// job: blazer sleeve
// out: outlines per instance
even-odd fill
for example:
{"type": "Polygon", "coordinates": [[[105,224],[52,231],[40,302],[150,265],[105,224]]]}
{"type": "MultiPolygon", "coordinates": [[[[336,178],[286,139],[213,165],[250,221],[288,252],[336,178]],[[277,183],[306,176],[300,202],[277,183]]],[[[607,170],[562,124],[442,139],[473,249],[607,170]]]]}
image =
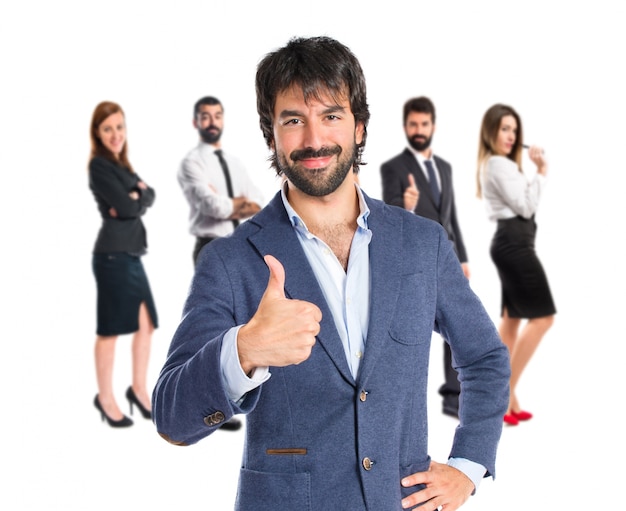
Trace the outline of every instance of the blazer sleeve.
{"type": "Polygon", "coordinates": [[[469,283],[463,275],[451,245],[447,240],[440,244],[440,261],[437,267],[437,308],[435,328],[450,345],[453,357],[453,366],[458,372],[461,385],[460,404],[460,424],[456,429],[450,456],[469,459],[486,467],[488,476],[495,474],[496,451],[502,430],[502,417],[508,407],[510,367],[508,350],[502,342],[495,326],[477,295],[471,289],[469,283]]]}
{"type": "Polygon", "coordinates": [[[146,184],[139,176],[136,176],[137,182],[142,180],[147,187],[146,189],[142,189],[138,187],[136,189],[140,195],[139,201],[144,208],[144,210],[152,206],[154,203],[156,196],[155,190],[151,187],[146,184]]]}
{"type": "Polygon", "coordinates": [[[388,204],[398,206],[404,209],[404,199],[403,197],[404,191],[408,185],[408,181],[405,183],[401,176],[400,170],[393,160],[387,162],[382,164],[380,170],[381,175],[382,193],[383,201],[388,204]]]}
{"type": "Polygon", "coordinates": [[[202,253],[197,265],[180,323],[173,337],[165,363],[157,380],[152,399],[154,420],[159,434],[168,441],[177,445],[193,444],[216,431],[222,424],[236,414],[250,412],[256,404],[261,391],[261,387],[248,392],[240,404],[233,402],[228,396],[220,365],[222,342],[225,333],[237,324],[234,318],[235,300],[236,276],[230,275],[222,258],[211,245],[226,241],[222,239],[213,241],[202,253]],[[213,417],[221,417],[219,422],[213,421],[213,417]]]}
{"type": "MultiPolygon", "coordinates": [[[[89,165],[91,187],[102,203],[115,209],[117,213],[117,218],[121,219],[128,218],[136,218],[142,216],[154,199],[154,192],[148,193],[146,200],[141,200],[132,199],[129,195],[131,191],[136,190],[136,180],[129,175],[127,180],[119,173],[127,171],[108,162],[101,158],[94,158],[89,165]]],[[[144,195],[140,192],[140,197],[144,195]]]]}
{"type": "Polygon", "coordinates": [[[446,162],[445,163],[448,168],[448,173],[450,181],[451,206],[450,221],[454,236],[454,241],[458,258],[461,263],[468,263],[468,257],[458,219],[453,182],[452,166],[446,162]]]}

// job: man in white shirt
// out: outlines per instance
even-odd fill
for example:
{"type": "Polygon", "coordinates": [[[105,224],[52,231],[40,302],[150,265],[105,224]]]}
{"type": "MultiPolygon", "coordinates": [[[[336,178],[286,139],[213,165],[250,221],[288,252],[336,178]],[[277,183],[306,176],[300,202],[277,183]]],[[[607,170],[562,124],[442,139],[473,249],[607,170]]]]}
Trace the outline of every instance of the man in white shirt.
{"type": "Polygon", "coordinates": [[[193,125],[198,131],[200,138],[198,145],[188,153],[182,162],[177,175],[179,183],[190,206],[189,223],[190,233],[197,238],[193,253],[193,260],[195,265],[202,247],[216,238],[231,234],[240,221],[249,217],[259,211],[262,203],[261,193],[249,177],[243,164],[232,155],[221,151],[221,139],[224,123],[224,110],[220,101],[211,95],[198,100],[194,107],[193,125]],[[222,167],[220,155],[226,163],[227,171],[222,167]]]}
{"type": "MultiPolygon", "coordinates": [[[[202,247],[217,238],[230,235],[237,226],[240,220],[248,218],[260,210],[262,201],[261,193],[249,177],[242,163],[235,157],[222,151],[220,141],[224,124],[224,113],[222,103],[216,98],[209,95],[198,100],[195,105],[193,124],[200,136],[199,144],[188,153],[181,163],[177,176],[179,183],[190,206],[189,221],[189,230],[196,238],[193,254],[194,265],[196,264],[202,247]],[[227,168],[222,167],[223,160],[227,168]]],[[[240,429],[242,424],[238,418],[232,418],[221,429],[234,431],[240,429]]]]}

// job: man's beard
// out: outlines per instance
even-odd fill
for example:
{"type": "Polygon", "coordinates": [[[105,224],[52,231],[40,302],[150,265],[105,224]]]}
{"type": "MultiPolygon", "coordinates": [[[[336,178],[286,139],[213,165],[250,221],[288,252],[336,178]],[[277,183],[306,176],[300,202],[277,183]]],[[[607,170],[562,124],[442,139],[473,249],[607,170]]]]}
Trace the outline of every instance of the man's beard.
{"type": "Polygon", "coordinates": [[[200,136],[204,142],[209,144],[213,144],[217,143],[220,139],[222,132],[220,129],[213,125],[211,125],[206,128],[202,129],[198,127],[198,131],[200,136]]]}
{"type": "Polygon", "coordinates": [[[351,148],[351,152],[342,157],[343,152],[341,146],[324,147],[316,151],[312,149],[293,151],[290,155],[290,159],[293,163],[289,164],[284,154],[277,155],[276,161],[280,172],[301,191],[310,196],[321,197],[331,194],[341,185],[352,168],[357,155],[357,148],[355,143],[351,148]],[[298,161],[302,159],[329,156],[338,155],[336,166],[331,172],[327,172],[327,167],[318,169],[299,169],[298,161]]]}
{"type": "Polygon", "coordinates": [[[408,142],[413,149],[420,152],[424,151],[429,148],[432,140],[432,136],[427,138],[422,136],[416,135],[412,137],[407,137],[408,142]]]}

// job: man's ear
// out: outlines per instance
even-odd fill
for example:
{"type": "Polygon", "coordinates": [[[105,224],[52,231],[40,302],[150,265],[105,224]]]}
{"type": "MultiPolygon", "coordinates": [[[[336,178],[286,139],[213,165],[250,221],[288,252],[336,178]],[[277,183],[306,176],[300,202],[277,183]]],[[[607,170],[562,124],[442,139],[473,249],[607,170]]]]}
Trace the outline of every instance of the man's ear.
{"type": "Polygon", "coordinates": [[[360,145],[363,141],[363,136],[365,131],[365,127],[363,121],[358,121],[355,130],[355,141],[357,145],[360,145]]]}

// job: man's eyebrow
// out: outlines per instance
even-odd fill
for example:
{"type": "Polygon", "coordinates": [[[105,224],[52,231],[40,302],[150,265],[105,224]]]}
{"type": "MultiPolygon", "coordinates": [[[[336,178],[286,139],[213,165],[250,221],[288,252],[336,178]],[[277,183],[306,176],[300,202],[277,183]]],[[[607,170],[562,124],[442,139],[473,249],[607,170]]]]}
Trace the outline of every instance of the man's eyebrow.
{"type": "MultiPolygon", "coordinates": [[[[339,112],[346,112],[346,107],[339,105],[328,105],[322,112],[322,114],[329,114],[339,112]]],[[[280,118],[286,117],[299,116],[305,115],[299,110],[294,110],[286,109],[281,111],[279,115],[280,118]]]]}

